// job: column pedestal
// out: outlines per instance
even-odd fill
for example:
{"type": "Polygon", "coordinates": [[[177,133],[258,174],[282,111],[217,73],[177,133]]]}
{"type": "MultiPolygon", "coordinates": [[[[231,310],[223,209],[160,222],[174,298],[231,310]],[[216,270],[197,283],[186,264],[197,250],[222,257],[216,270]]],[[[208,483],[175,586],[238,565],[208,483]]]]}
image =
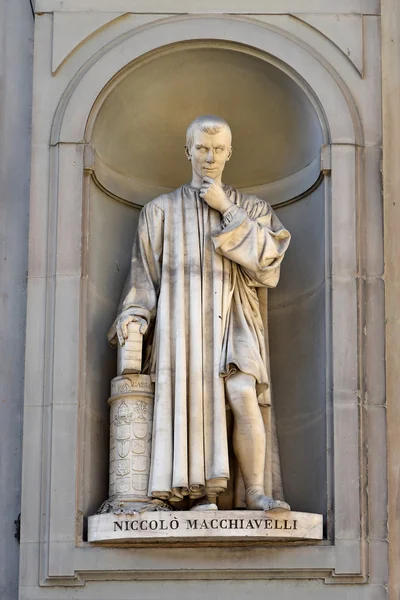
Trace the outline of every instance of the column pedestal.
{"type": "Polygon", "coordinates": [[[151,446],[153,411],[154,395],[154,386],[148,375],[134,374],[126,374],[114,378],[111,383],[111,396],[109,400],[110,410],[110,449],[109,472],[109,498],[97,512],[101,513],[110,512],[128,514],[148,510],[170,509],[162,501],[150,498],[148,492],[151,458],[151,446]]]}

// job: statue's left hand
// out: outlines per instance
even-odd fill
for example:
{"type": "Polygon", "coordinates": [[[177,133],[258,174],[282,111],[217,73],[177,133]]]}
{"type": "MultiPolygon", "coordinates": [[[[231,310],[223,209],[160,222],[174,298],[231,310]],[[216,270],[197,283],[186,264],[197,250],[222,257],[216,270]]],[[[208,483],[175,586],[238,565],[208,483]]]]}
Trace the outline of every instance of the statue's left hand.
{"type": "Polygon", "coordinates": [[[128,324],[131,322],[137,322],[141,325],[139,330],[142,335],[146,333],[148,326],[146,321],[141,317],[133,315],[128,314],[121,318],[119,318],[116,325],[117,335],[120,346],[123,346],[128,336],[128,324]]]}
{"type": "Polygon", "coordinates": [[[209,177],[204,177],[200,191],[200,195],[206,202],[210,207],[218,211],[222,214],[231,208],[233,204],[227,197],[224,191],[219,183],[213,179],[209,177]]]}

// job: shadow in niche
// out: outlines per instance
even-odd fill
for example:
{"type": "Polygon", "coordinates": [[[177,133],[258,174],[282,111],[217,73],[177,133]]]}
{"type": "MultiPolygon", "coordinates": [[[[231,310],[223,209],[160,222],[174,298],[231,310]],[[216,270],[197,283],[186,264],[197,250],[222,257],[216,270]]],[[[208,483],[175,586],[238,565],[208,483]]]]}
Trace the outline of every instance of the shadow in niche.
{"type": "MultiPolygon", "coordinates": [[[[213,48],[205,43],[205,48],[175,47],[171,53],[157,54],[128,70],[124,79],[110,92],[98,114],[90,142],[99,156],[112,170],[140,183],[137,193],[139,204],[154,198],[153,187],[170,188],[188,180],[191,174],[183,153],[185,128],[194,116],[209,113],[221,114],[231,124],[234,137],[234,157],[226,172],[226,181],[237,186],[260,185],[286,179],[311,163],[319,153],[322,135],[317,115],[303,91],[282,71],[261,59],[236,50],[213,48]],[[215,89],[211,98],[208,91],[211,85],[215,89]],[[159,103],[160,96],[164,99],[162,112],[159,103]]],[[[292,243],[282,268],[282,276],[278,288],[270,292],[269,311],[272,380],[286,498],[295,510],[327,514],[325,294],[325,239],[324,184],[299,201],[278,209],[278,215],[292,233],[292,243]]],[[[108,496],[108,446],[109,412],[107,403],[111,379],[116,375],[116,353],[108,347],[106,337],[108,329],[114,319],[130,261],[131,247],[137,224],[139,209],[114,197],[92,181],[89,186],[88,211],[87,343],[84,444],[83,511],[86,516],[94,513],[108,496]]]]}
{"type": "Polygon", "coordinates": [[[110,395],[110,381],[116,374],[117,366],[116,353],[107,343],[107,333],[115,317],[123,287],[130,264],[130,255],[133,237],[137,226],[139,211],[111,198],[91,183],[89,203],[87,303],[87,346],[85,399],[84,482],[84,515],[95,514],[100,506],[108,497],[109,412],[107,401],[110,395]]]}
{"type": "Polygon", "coordinates": [[[282,266],[281,279],[277,288],[269,292],[269,325],[272,387],[277,423],[285,495],[288,502],[298,511],[320,513],[326,516],[327,504],[326,363],[326,302],[324,185],[322,184],[309,196],[300,201],[279,209],[276,213],[292,234],[292,241],[282,266]]]}

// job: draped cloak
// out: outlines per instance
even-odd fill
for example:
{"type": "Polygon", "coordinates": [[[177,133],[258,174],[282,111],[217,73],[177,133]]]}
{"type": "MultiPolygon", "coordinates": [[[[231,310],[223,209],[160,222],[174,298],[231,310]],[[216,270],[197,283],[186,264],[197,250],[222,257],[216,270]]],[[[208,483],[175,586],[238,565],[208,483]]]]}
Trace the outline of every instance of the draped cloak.
{"type": "MultiPolygon", "coordinates": [[[[150,202],[142,209],[132,253],[131,270],[117,317],[133,315],[149,325],[145,338],[147,351],[143,372],[149,374],[155,383],[155,398],[149,496],[177,502],[186,496],[197,498],[207,493],[218,494],[226,489],[229,476],[229,466],[224,379],[237,370],[255,376],[259,405],[269,404],[269,380],[265,339],[257,292],[258,287],[275,287],[279,279],[281,262],[290,240],[290,233],[284,228],[268,203],[253,196],[245,195],[228,186],[224,186],[225,194],[235,204],[223,215],[209,207],[198,191],[189,185],[185,185],[172,192],[161,196],[150,202]]],[[[109,340],[115,343],[115,322],[109,333],[109,340]]]]}

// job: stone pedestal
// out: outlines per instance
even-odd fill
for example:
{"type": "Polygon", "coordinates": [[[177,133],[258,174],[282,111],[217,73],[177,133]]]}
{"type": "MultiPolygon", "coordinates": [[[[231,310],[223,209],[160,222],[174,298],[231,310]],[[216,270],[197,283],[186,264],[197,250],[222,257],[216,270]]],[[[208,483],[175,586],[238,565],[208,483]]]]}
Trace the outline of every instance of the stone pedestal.
{"type": "Polygon", "coordinates": [[[126,515],[103,514],[89,517],[88,541],[93,543],[114,544],[126,543],[131,544],[143,542],[175,542],[179,540],[189,540],[193,542],[203,542],[208,540],[215,542],[284,540],[288,541],[307,540],[321,540],[323,536],[323,528],[322,515],[276,510],[266,512],[258,511],[238,510],[234,511],[175,511],[126,515]]]}
{"type": "Polygon", "coordinates": [[[152,501],[147,494],[150,469],[152,427],[154,388],[149,376],[137,374],[126,374],[113,378],[111,385],[111,396],[109,400],[110,410],[110,445],[109,500],[101,507],[100,512],[123,512],[136,511],[152,501]]]}

